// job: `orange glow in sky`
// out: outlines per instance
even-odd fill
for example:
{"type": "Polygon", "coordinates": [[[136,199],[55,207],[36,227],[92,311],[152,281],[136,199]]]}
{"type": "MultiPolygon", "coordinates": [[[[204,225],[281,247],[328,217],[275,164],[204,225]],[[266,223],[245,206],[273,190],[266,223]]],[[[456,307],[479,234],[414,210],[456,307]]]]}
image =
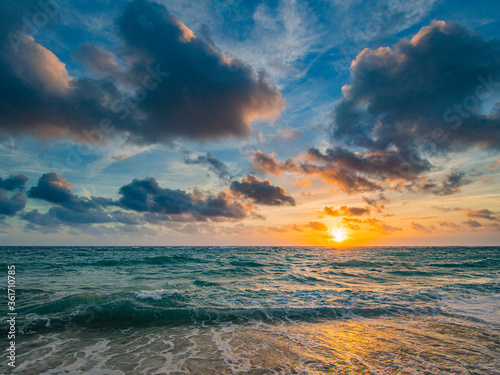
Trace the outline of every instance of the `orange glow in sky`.
{"type": "Polygon", "coordinates": [[[339,228],[333,228],[335,229],[331,229],[330,232],[332,236],[332,240],[336,242],[342,242],[347,239],[347,235],[345,231],[339,228]]]}

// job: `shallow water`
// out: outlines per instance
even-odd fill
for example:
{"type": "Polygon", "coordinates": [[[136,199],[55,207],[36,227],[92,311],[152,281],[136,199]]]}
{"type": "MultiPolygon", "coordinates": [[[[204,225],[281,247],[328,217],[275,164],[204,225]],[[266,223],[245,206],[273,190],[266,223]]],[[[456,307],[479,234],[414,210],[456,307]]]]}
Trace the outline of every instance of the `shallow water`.
{"type": "MultiPolygon", "coordinates": [[[[419,248],[300,248],[266,247],[88,248],[82,247],[38,248],[1,248],[0,261],[5,270],[8,264],[16,264],[18,315],[17,366],[13,373],[26,374],[226,374],[236,373],[265,374],[500,374],[500,248],[433,247],[419,248]]],[[[2,292],[2,306],[6,306],[6,288],[2,292]]],[[[1,329],[6,333],[6,324],[3,320],[1,329]]]]}

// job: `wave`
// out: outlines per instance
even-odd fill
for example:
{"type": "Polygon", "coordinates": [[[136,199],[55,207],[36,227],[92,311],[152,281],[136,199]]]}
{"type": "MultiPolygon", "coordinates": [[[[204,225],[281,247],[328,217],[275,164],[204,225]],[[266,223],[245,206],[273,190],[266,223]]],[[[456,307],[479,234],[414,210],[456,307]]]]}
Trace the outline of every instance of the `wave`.
{"type": "MultiPolygon", "coordinates": [[[[376,262],[372,262],[354,259],[353,260],[349,260],[344,262],[334,262],[329,264],[330,267],[339,268],[343,268],[348,267],[355,268],[359,267],[363,268],[368,267],[374,268],[372,267],[380,267],[381,265],[380,263],[376,262]]],[[[385,267],[389,264],[384,264],[385,267]]]]}
{"type": "Polygon", "coordinates": [[[428,265],[433,267],[454,268],[485,268],[496,267],[500,266],[500,259],[495,259],[488,258],[486,259],[478,260],[478,261],[458,263],[435,263],[428,265]]]}
{"type": "MultiPolygon", "coordinates": [[[[173,290],[157,290],[131,293],[119,293],[107,295],[98,295],[94,293],[83,293],[70,296],[32,308],[19,309],[20,315],[24,317],[24,325],[19,328],[24,333],[64,330],[70,328],[111,328],[190,325],[196,323],[215,324],[223,322],[245,323],[257,321],[275,322],[286,321],[316,321],[324,319],[373,318],[414,314],[433,314],[440,313],[434,307],[413,307],[398,305],[374,307],[370,306],[334,307],[268,307],[228,308],[196,307],[188,303],[189,299],[180,292],[173,290]]],[[[6,329],[4,323],[1,329],[6,329]]]]}
{"type": "MultiPolygon", "coordinates": [[[[138,259],[133,259],[129,258],[125,259],[102,259],[91,262],[83,262],[69,263],[66,267],[74,266],[81,267],[109,267],[130,266],[134,266],[138,264],[155,265],[190,263],[188,262],[196,263],[205,262],[204,260],[183,255],[159,255],[155,256],[151,256],[138,259]]],[[[61,265],[47,264],[48,268],[56,268],[61,265]]]]}
{"type": "Polygon", "coordinates": [[[231,264],[232,265],[239,267],[264,267],[267,265],[252,261],[232,261],[231,264]]]}

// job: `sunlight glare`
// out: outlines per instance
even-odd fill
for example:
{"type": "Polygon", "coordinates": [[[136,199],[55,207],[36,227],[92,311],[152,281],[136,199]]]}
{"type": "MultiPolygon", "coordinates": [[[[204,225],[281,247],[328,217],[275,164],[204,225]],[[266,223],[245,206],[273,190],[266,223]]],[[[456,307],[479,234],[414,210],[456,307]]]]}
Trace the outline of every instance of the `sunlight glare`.
{"type": "Polygon", "coordinates": [[[334,230],[333,228],[330,232],[332,236],[332,240],[336,242],[340,242],[344,241],[347,237],[345,231],[341,230],[343,229],[336,228],[334,230]]]}

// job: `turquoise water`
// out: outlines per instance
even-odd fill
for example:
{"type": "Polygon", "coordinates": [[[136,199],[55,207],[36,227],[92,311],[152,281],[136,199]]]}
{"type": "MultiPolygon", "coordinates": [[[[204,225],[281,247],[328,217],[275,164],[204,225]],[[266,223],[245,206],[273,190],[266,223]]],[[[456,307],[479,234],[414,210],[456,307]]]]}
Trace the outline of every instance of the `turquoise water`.
{"type": "MultiPolygon", "coordinates": [[[[18,331],[17,368],[6,372],[25,374],[315,374],[357,373],[390,374],[500,374],[500,247],[351,248],[229,247],[11,247],[0,249],[0,260],[6,276],[7,265],[16,264],[18,331]]],[[[6,290],[2,288],[2,308],[7,305],[6,290]]],[[[1,327],[6,336],[6,319],[1,327]]]]}

